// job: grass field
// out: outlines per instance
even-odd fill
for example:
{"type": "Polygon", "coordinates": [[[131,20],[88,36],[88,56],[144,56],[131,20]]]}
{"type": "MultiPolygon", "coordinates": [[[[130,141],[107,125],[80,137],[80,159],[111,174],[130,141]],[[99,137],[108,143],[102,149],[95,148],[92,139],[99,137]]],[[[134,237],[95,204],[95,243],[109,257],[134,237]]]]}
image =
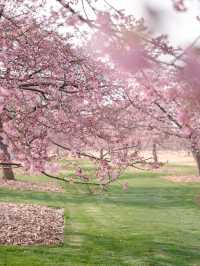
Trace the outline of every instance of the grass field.
{"type": "MultiPolygon", "coordinates": [[[[73,266],[86,265],[91,266],[95,265],[114,266],[124,265],[145,266],[200,266],[200,206],[197,199],[200,194],[200,183],[173,183],[160,178],[164,175],[187,175],[195,174],[195,167],[193,163],[182,156],[182,162],[179,153],[170,164],[158,170],[150,172],[136,171],[131,170],[126,172],[119,183],[113,184],[109,191],[103,194],[90,195],[86,187],[71,185],[65,185],[65,193],[55,193],[23,192],[0,189],[0,201],[32,203],[58,207],[63,207],[65,211],[65,240],[64,245],[57,247],[0,247],[0,266],[73,266]],[[129,181],[129,190],[125,193],[121,188],[120,182],[129,181]]],[[[90,170],[90,164],[85,164],[86,169],[90,170]]],[[[30,179],[38,179],[37,176],[30,179]]]]}

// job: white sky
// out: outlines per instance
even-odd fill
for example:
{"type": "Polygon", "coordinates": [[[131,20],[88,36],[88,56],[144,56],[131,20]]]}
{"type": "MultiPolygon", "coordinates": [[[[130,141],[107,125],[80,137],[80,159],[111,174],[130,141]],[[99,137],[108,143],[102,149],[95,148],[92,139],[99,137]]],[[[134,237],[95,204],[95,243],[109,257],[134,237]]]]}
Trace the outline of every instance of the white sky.
{"type": "Polygon", "coordinates": [[[125,9],[129,13],[133,14],[135,17],[139,18],[143,16],[147,22],[147,25],[151,25],[152,29],[153,30],[159,33],[167,33],[171,41],[176,45],[183,45],[193,41],[196,37],[200,35],[200,22],[195,18],[198,14],[200,17],[200,5],[197,0],[185,0],[188,7],[188,12],[177,12],[173,9],[172,0],[113,0],[109,0],[115,7],[116,5],[120,8],[125,9]],[[155,20],[155,16],[150,17],[147,11],[147,6],[154,10],[158,12],[157,20],[155,20]]]}

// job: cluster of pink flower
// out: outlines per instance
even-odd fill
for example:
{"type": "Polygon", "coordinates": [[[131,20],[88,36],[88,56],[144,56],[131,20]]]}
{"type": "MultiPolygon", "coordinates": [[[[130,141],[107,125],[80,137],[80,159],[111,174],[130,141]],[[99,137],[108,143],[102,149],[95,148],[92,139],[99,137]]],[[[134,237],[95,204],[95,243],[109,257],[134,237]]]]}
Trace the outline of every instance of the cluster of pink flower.
{"type": "MultiPolygon", "coordinates": [[[[197,140],[200,133],[199,126],[199,107],[195,105],[200,100],[199,83],[199,61],[194,49],[187,51],[176,49],[169,45],[166,36],[162,36],[155,38],[148,33],[143,20],[137,20],[132,16],[128,16],[114,8],[103,11],[98,11],[98,1],[86,1],[93,14],[92,20],[89,18],[84,6],[82,11],[76,11],[81,1],[55,0],[48,14],[43,15],[48,2],[39,0],[9,0],[2,4],[0,10],[0,106],[1,138],[0,145],[4,148],[5,160],[10,161],[10,153],[28,169],[46,172],[58,172],[57,165],[48,163],[50,151],[56,145],[75,156],[88,158],[96,164],[96,177],[99,184],[106,186],[117,179],[124,169],[131,165],[142,164],[147,164],[146,160],[139,156],[140,144],[144,139],[163,140],[167,137],[179,137],[190,143],[195,151],[200,150],[200,144],[197,140]],[[72,27],[69,37],[63,37],[55,27],[55,23],[72,27]],[[84,34],[84,42],[71,45],[70,35],[79,36],[84,34]],[[88,35],[84,26],[91,27],[88,35]],[[35,12],[39,8],[41,13],[35,12]]],[[[85,180],[90,178],[83,173],[81,168],[76,168],[75,176],[85,180]]],[[[174,1],[175,8],[180,11],[185,10],[184,1],[174,1]]],[[[123,189],[127,189],[126,182],[123,189]]]]}

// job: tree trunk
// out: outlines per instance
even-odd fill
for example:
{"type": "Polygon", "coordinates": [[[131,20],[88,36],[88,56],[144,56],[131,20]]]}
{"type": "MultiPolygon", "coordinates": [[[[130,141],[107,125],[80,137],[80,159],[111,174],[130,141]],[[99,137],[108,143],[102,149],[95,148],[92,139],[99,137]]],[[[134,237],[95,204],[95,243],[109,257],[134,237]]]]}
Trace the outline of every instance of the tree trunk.
{"type": "Polygon", "coordinates": [[[14,172],[13,171],[11,166],[6,166],[8,167],[3,167],[3,179],[6,180],[15,180],[14,172]]]}
{"type": "MultiPolygon", "coordinates": [[[[4,137],[0,136],[0,145],[1,159],[1,163],[3,170],[3,179],[6,180],[15,180],[15,178],[11,163],[11,158],[10,154],[8,150],[8,145],[3,142],[3,138],[4,137]]],[[[1,120],[0,121],[0,133],[3,133],[3,126],[1,120]]]]}
{"type": "Polygon", "coordinates": [[[154,163],[158,163],[158,158],[157,151],[157,147],[156,143],[153,143],[152,153],[153,157],[154,163]]]}
{"type": "Polygon", "coordinates": [[[8,150],[8,145],[4,144],[2,140],[3,140],[1,136],[0,138],[0,147],[2,154],[2,161],[1,161],[3,169],[3,179],[6,180],[15,180],[14,174],[11,164],[11,157],[8,150]],[[3,164],[6,163],[5,165],[3,164]]]}
{"type": "Polygon", "coordinates": [[[194,158],[196,162],[198,171],[198,175],[200,176],[200,150],[195,150],[197,149],[194,150],[193,148],[192,153],[194,158]]]}

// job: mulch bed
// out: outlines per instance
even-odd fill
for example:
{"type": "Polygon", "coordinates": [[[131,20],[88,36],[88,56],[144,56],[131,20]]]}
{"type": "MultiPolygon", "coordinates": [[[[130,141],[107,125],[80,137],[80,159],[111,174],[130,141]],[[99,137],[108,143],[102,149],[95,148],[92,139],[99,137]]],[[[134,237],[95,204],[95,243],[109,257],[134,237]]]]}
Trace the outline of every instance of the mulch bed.
{"type": "Polygon", "coordinates": [[[0,245],[57,245],[63,243],[64,239],[64,209],[56,209],[43,206],[26,204],[0,203],[0,245]]]}
{"type": "Polygon", "coordinates": [[[7,181],[0,178],[0,188],[7,188],[17,190],[27,190],[43,192],[64,192],[64,190],[55,182],[36,182],[16,180],[11,180],[7,181]]]}
{"type": "Polygon", "coordinates": [[[163,178],[173,182],[183,182],[187,183],[192,182],[200,182],[200,176],[165,176],[167,177],[163,177],[163,178]]]}

